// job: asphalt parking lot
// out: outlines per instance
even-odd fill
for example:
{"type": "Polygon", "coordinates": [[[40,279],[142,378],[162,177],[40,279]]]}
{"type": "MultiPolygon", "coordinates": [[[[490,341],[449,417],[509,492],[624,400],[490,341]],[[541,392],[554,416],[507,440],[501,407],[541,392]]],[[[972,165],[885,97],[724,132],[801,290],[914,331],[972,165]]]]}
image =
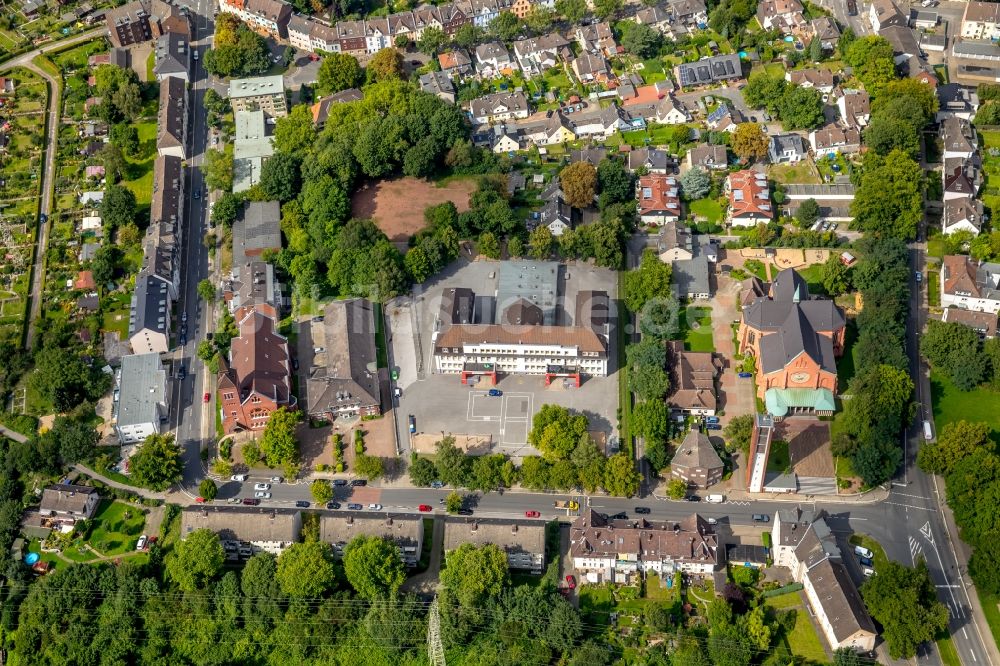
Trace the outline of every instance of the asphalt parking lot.
{"type": "MultiPolygon", "coordinates": [[[[503,392],[503,396],[488,396],[486,381],[473,385],[463,385],[458,374],[436,374],[433,369],[433,334],[439,325],[438,318],[442,289],[454,287],[469,287],[476,293],[478,310],[486,318],[495,317],[489,301],[497,292],[499,262],[458,260],[410,299],[398,299],[387,305],[390,335],[391,365],[398,373],[397,385],[403,393],[397,400],[397,426],[403,448],[409,447],[409,414],[414,416],[417,434],[487,436],[491,443],[491,450],[516,457],[538,453],[526,444],[532,418],[542,404],[558,404],[588,415],[591,432],[600,432],[610,439],[616,439],[617,381],[615,330],[611,335],[609,376],[584,378],[581,387],[566,387],[560,380],[546,388],[542,375],[501,375],[495,388],[503,392]]],[[[617,295],[617,281],[613,272],[587,265],[567,265],[560,270],[557,324],[572,324],[577,293],[582,290],[605,290],[613,300],[617,295]]]]}

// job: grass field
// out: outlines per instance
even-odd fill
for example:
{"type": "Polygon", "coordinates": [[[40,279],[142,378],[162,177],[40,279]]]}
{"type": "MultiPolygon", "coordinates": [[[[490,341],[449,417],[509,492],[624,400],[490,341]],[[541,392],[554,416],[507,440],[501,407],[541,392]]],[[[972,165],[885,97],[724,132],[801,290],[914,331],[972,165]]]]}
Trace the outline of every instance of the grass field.
{"type": "Polygon", "coordinates": [[[1000,393],[982,388],[967,392],[959,391],[949,379],[937,372],[931,371],[931,386],[935,424],[937,432],[945,425],[975,415],[975,419],[989,424],[994,441],[1000,440],[1000,393]]]}
{"type": "Polygon", "coordinates": [[[790,471],[790,459],[789,446],[788,442],[781,440],[774,440],[771,445],[770,453],[767,463],[767,469],[772,472],[783,473],[790,471]]]}
{"type": "Polygon", "coordinates": [[[783,636],[792,654],[811,663],[827,663],[827,657],[823,645],[817,632],[810,620],[799,591],[765,599],[765,605],[776,610],[795,610],[795,620],[793,628],[783,636]]]}
{"type": "Polygon", "coordinates": [[[715,352],[712,330],[711,310],[707,308],[689,307],[681,311],[680,316],[681,329],[684,333],[685,346],[688,351],[703,352],[715,352]],[[697,328],[691,326],[696,322],[697,328]]]}
{"type": "Polygon", "coordinates": [[[824,268],[823,264],[815,264],[796,270],[806,281],[808,285],[810,293],[824,295],[827,293],[822,281],[824,268]]]}
{"type": "Polygon", "coordinates": [[[768,170],[768,175],[777,182],[783,184],[819,184],[820,181],[815,172],[807,162],[801,162],[796,164],[784,164],[771,166],[768,170]]]}
{"type": "Polygon", "coordinates": [[[986,620],[990,628],[994,641],[1000,644],[1000,596],[990,594],[977,590],[986,620]]]}
{"type": "Polygon", "coordinates": [[[150,205],[152,194],[153,166],[156,155],[156,140],[157,128],[155,119],[136,124],[140,145],[140,156],[136,158],[127,157],[129,177],[124,183],[135,194],[138,206],[142,208],[150,205]]]}
{"type": "Polygon", "coordinates": [[[928,270],[925,280],[928,292],[928,304],[932,307],[940,307],[940,292],[939,271],[933,270],[928,270]]]}
{"type": "Polygon", "coordinates": [[[689,209],[692,214],[699,218],[704,218],[708,221],[714,223],[720,223],[723,216],[723,210],[717,199],[705,198],[693,201],[689,205],[689,209]]]}
{"type": "Polygon", "coordinates": [[[579,610],[587,625],[591,626],[606,627],[609,622],[609,615],[614,609],[615,604],[610,591],[604,587],[587,585],[581,588],[579,592],[579,610]]]}
{"type": "Polygon", "coordinates": [[[942,638],[936,641],[937,646],[941,657],[942,663],[946,666],[961,666],[962,663],[955,647],[950,637],[946,635],[942,638]]]}

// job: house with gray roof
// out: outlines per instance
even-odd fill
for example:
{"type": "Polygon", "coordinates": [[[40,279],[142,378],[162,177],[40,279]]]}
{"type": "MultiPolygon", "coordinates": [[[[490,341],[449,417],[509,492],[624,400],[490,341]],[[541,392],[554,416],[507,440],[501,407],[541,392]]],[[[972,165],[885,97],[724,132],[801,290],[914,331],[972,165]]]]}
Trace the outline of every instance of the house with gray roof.
{"type": "Polygon", "coordinates": [[[689,63],[681,63],[675,67],[675,74],[679,87],[688,88],[714,84],[724,81],[739,79],[743,77],[741,64],[739,56],[735,54],[729,54],[703,58],[695,62],[689,63]]]}
{"type": "Polygon", "coordinates": [[[233,192],[245,191],[259,182],[263,163],[273,155],[273,137],[269,133],[264,110],[253,110],[251,111],[236,111],[234,115],[236,130],[234,145],[233,192]]]}
{"type": "Polygon", "coordinates": [[[445,72],[437,71],[432,71],[420,76],[419,83],[421,90],[435,95],[441,99],[452,104],[455,104],[455,89],[453,81],[445,72]]]}
{"type": "Polygon", "coordinates": [[[162,81],[168,77],[175,77],[187,83],[190,79],[189,73],[190,65],[190,45],[186,35],[173,32],[169,32],[161,36],[156,40],[154,50],[154,73],[158,81],[162,81]]]}
{"type": "Polygon", "coordinates": [[[282,285],[275,279],[274,268],[271,264],[258,260],[249,260],[243,264],[233,267],[232,278],[224,283],[223,298],[236,321],[242,320],[249,310],[259,311],[274,319],[278,319],[283,308],[282,285]]]}
{"type": "Polygon", "coordinates": [[[333,421],[340,416],[356,417],[381,414],[381,392],[375,342],[375,314],[373,304],[366,299],[356,298],[330,302],[324,309],[322,322],[313,322],[309,328],[312,339],[313,356],[309,366],[306,388],[306,403],[309,414],[317,418],[333,421]]]}
{"type": "Polygon", "coordinates": [[[791,163],[796,163],[804,158],[808,153],[805,143],[801,135],[795,134],[779,134],[771,136],[768,151],[769,157],[772,164],[791,163]]]}
{"type": "Polygon", "coordinates": [[[475,123],[485,124],[515,119],[527,118],[530,112],[528,100],[523,92],[502,92],[487,95],[473,100],[470,105],[470,116],[475,123]]]}
{"type": "Polygon", "coordinates": [[[723,463],[708,436],[696,428],[692,428],[678,447],[670,464],[672,476],[683,481],[693,487],[704,489],[721,481],[724,469],[723,463]]]}
{"type": "Polygon", "coordinates": [[[672,159],[665,150],[654,148],[638,148],[630,151],[626,154],[627,164],[627,168],[633,172],[643,168],[647,173],[660,174],[667,174],[669,170],[674,164],[672,159]]]}
{"type": "Polygon", "coordinates": [[[168,283],[153,273],[140,273],[136,278],[136,282],[131,301],[129,325],[129,340],[134,354],[153,353],[161,354],[168,351],[170,330],[170,308],[172,303],[168,283]]]}
{"type": "Polygon", "coordinates": [[[79,520],[91,518],[96,511],[101,498],[95,487],[72,484],[55,484],[44,487],[38,513],[44,516],[51,516],[79,520]]]}
{"type": "Polygon", "coordinates": [[[242,262],[249,258],[259,257],[267,250],[281,250],[281,234],[280,225],[281,215],[279,201],[255,201],[246,203],[232,226],[233,260],[242,262]]]}
{"type": "Polygon", "coordinates": [[[134,444],[143,442],[148,436],[164,432],[169,409],[166,371],[157,352],[123,356],[118,374],[118,388],[113,406],[113,419],[115,430],[121,444],[134,444]]]}
{"type": "Polygon", "coordinates": [[[524,570],[541,575],[545,566],[545,522],[541,520],[525,519],[479,518],[467,518],[459,516],[450,516],[445,519],[444,544],[444,551],[446,555],[466,543],[481,546],[492,544],[504,551],[509,569],[524,570]]]}
{"type": "MultiPolygon", "coordinates": [[[[164,76],[160,81],[160,90],[157,129],[157,150],[160,155],[169,155],[182,159],[186,159],[187,119],[187,85],[184,79],[172,76],[164,76]]],[[[171,33],[170,37],[177,37],[171,33]]]]}
{"type": "Polygon", "coordinates": [[[258,507],[244,507],[212,506],[203,504],[184,508],[181,519],[181,538],[186,539],[196,530],[207,529],[218,535],[220,541],[230,560],[245,559],[258,552],[267,552],[278,556],[292,544],[299,541],[302,524],[302,512],[295,510],[258,507]]]}
{"type": "Polygon", "coordinates": [[[408,567],[415,567],[419,562],[424,538],[423,519],[419,514],[405,514],[350,511],[339,511],[322,515],[320,519],[320,541],[332,545],[335,556],[342,557],[344,549],[354,538],[361,535],[384,539],[397,547],[402,562],[408,567]]]}
{"type": "Polygon", "coordinates": [[[877,634],[875,626],[865,607],[860,595],[844,564],[841,548],[823,513],[815,515],[809,510],[790,508],[777,511],[772,536],[774,565],[790,568],[794,581],[802,583],[813,615],[831,649],[849,648],[860,651],[869,651],[873,649],[877,634]]]}

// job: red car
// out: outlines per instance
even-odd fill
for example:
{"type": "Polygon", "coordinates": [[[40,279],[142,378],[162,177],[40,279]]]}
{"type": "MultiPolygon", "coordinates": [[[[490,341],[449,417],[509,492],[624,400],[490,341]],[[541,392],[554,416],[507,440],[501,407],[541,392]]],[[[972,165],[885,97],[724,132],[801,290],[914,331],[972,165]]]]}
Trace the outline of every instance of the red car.
{"type": "Polygon", "coordinates": [[[567,585],[569,589],[575,589],[576,585],[576,581],[575,576],[571,575],[567,575],[565,578],[567,585]]]}
{"type": "Polygon", "coordinates": [[[209,403],[210,401],[210,394],[209,392],[205,392],[203,396],[203,402],[205,403],[209,403]]]}
{"type": "Polygon", "coordinates": [[[205,498],[201,497],[196,497],[195,501],[197,502],[195,503],[204,503],[206,502],[205,498]]]}
{"type": "Polygon", "coordinates": [[[418,506],[418,510],[421,512],[430,512],[433,510],[431,506],[426,504],[422,504],[418,506]]]}
{"type": "Polygon", "coordinates": [[[525,511],[525,517],[530,518],[536,518],[540,517],[540,512],[531,510],[527,511],[525,511]]]}

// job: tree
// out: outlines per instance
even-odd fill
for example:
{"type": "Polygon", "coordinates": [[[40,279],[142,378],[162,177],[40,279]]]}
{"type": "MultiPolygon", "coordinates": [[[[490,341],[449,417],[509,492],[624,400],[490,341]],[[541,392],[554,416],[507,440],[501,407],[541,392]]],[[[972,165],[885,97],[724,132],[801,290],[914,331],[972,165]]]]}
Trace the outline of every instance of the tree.
{"type": "Polygon", "coordinates": [[[203,99],[203,107],[208,111],[219,115],[227,113],[231,110],[228,98],[220,96],[214,89],[208,88],[205,92],[203,99]]]}
{"type": "Polygon", "coordinates": [[[120,148],[108,142],[101,150],[98,157],[105,169],[105,174],[109,183],[115,183],[127,174],[127,167],[125,158],[120,148]]]}
{"type": "Polygon", "coordinates": [[[278,559],[276,574],[276,579],[282,591],[290,597],[307,599],[319,597],[335,586],[338,577],[330,544],[318,541],[310,541],[299,543],[294,543],[281,553],[278,559]]]}
{"type": "Polygon", "coordinates": [[[496,598],[508,582],[508,570],[506,554],[497,545],[489,544],[478,547],[469,543],[464,543],[446,555],[446,567],[441,571],[440,580],[449,592],[464,606],[471,608],[479,607],[486,599],[496,598]]]}
{"type": "Polygon", "coordinates": [[[462,509],[464,502],[463,496],[456,491],[452,491],[445,497],[445,505],[446,511],[450,514],[455,514],[462,509]]]}
{"type": "Polygon", "coordinates": [[[762,159],[767,155],[769,146],[769,139],[762,125],[750,122],[738,124],[732,135],[731,144],[732,151],[740,158],[742,163],[762,159]]]}
{"type": "Polygon", "coordinates": [[[658,53],[663,36],[647,24],[639,24],[632,21],[624,21],[619,24],[621,32],[620,42],[625,51],[642,59],[646,59],[652,57],[658,53]]]}
{"type": "Polygon", "coordinates": [[[559,405],[543,404],[533,418],[532,427],[528,435],[528,442],[543,453],[548,460],[553,461],[567,458],[577,445],[580,439],[587,431],[587,417],[581,414],[574,414],[568,409],[559,405]]]}
{"type": "Polygon", "coordinates": [[[987,356],[981,352],[978,334],[968,326],[955,322],[943,322],[935,320],[928,323],[927,332],[921,337],[920,344],[921,352],[935,369],[941,370],[950,377],[959,390],[966,391],[973,389],[986,378],[987,370],[987,356]]]}
{"type": "Polygon", "coordinates": [[[218,488],[213,480],[206,478],[201,481],[198,488],[199,495],[207,501],[211,501],[215,499],[218,492],[218,488]]]}
{"type": "Polygon", "coordinates": [[[40,394],[43,399],[51,403],[57,412],[69,412],[85,401],[96,401],[109,388],[110,378],[98,369],[104,363],[88,365],[75,348],[49,346],[35,354],[35,370],[29,377],[32,388],[40,394]]]}
{"type": "Polygon", "coordinates": [[[234,155],[232,148],[227,146],[222,150],[209,149],[205,151],[205,160],[201,167],[206,186],[210,190],[228,191],[232,189],[233,183],[234,155]]]}
{"type": "Polygon", "coordinates": [[[870,151],[865,157],[859,184],[850,209],[855,218],[851,228],[907,240],[915,239],[917,227],[923,214],[923,183],[924,175],[920,165],[899,150],[894,150],[884,157],[870,151]]]}
{"type": "Polygon", "coordinates": [[[865,88],[873,98],[877,98],[883,86],[896,78],[893,48],[890,42],[883,37],[871,35],[860,38],[851,42],[845,53],[845,59],[854,69],[855,76],[863,83],[865,88]]]}
{"type": "Polygon", "coordinates": [[[640,400],[659,400],[663,398],[669,389],[669,376],[664,368],[646,365],[642,365],[632,368],[629,377],[629,387],[631,391],[635,392],[640,400]]]}
{"type": "MultiPolygon", "coordinates": [[[[661,400],[647,400],[639,402],[634,406],[632,424],[635,433],[646,441],[647,448],[652,441],[662,443],[666,441],[669,415],[665,402],[661,400]]],[[[663,469],[666,461],[661,464],[653,465],[657,469],[663,469]]]]}
{"type": "Polygon", "coordinates": [[[606,19],[620,12],[624,5],[623,0],[595,0],[593,4],[594,6],[594,12],[599,18],[606,19]]]}
{"type": "Polygon", "coordinates": [[[194,592],[202,589],[221,571],[225,558],[224,550],[217,535],[206,527],[192,532],[174,544],[172,557],[167,559],[167,571],[171,579],[185,592],[194,592]]]}
{"type": "Polygon", "coordinates": [[[333,489],[329,482],[323,479],[315,479],[310,485],[310,492],[313,499],[318,505],[324,505],[333,499],[333,489]]]}
{"type": "Polygon", "coordinates": [[[507,245],[508,254],[513,258],[520,258],[524,256],[523,246],[523,242],[520,236],[515,236],[509,237],[507,245]]]}
{"type": "Polygon", "coordinates": [[[727,449],[731,451],[741,450],[746,454],[748,452],[754,426],[754,417],[751,415],[741,415],[732,418],[722,431],[727,441],[727,449]]]}
{"type": "Polygon", "coordinates": [[[414,486],[425,487],[430,486],[432,482],[438,479],[438,474],[433,462],[426,458],[414,456],[409,467],[409,474],[411,482],[414,486]]]}
{"type": "Polygon", "coordinates": [[[399,79],[403,77],[403,61],[402,54],[393,48],[384,48],[374,54],[369,62],[366,69],[368,82],[381,82],[393,79],[399,79]]]}
{"type": "Polygon", "coordinates": [[[801,203],[795,214],[796,219],[801,227],[807,229],[812,227],[819,218],[820,214],[820,208],[817,202],[814,198],[808,198],[801,203]]]}
{"type": "Polygon", "coordinates": [[[293,155],[279,152],[265,161],[262,167],[259,184],[261,189],[267,197],[283,202],[291,200],[298,194],[300,187],[300,163],[297,157],[293,155]]]}
{"type": "Polygon", "coordinates": [[[784,78],[773,77],[765,71],[759,71],[750,76],[746,85],[742,92],[746,104],[753,108],[765,108],[772,113],[777,114],[780,103],[783,98],[787,84],[784,78]]]}
{"type": "Polygon", "coordinates": [[[524,19],[525,26],[532,32],[536,34],[542,34],[550,30],[555,19],[555,12],[547,7],[537,4],[532,6],[524,19]]]}
{"type": "Polygon", "coordinates": [[[667,483],[667,493],[670,498],[677,500],[682,499],[687,495],[688,487],[687,483],[681,479],[673,478],[667,483]]]}
{"type": "Polygon", "coordinates": [[[455,437],[447,436],[436,443],[436,457],[435,466],[440,480],[447,485],[462,487],[466,485],[471,471],[471,462],[464,452],[455,445],[455,437]]]}
{"type": "Polygon", "coordinates": [[[522,463],[520,473],[522,485],[527,488],[533,490],[544,490],[548,488],[550,483],[550,465],[544,458],[537,456],[527,456],[522,459],[522,463]]]}
{"type": "Polygon", "coordinates": [[[359,86],[363,80],[363,71],[355,57],[345,53],[333,53],[326,55],[317,72],[317,85],[316,94],[321,95],[327,95],[359,86]]]}
{"type": "Polygon", "coordinates": [[[472,480],[470,484],[471,488],[484,491],[491,491],[505,486],[504,471],[505,466],[508,461],[504,454],[491,454],[478,456],[474,458],[471,469],[472,480]]]}
{"type": "Polygon", "coordinates": [[[861,588],[862,597],[872,617],[883,626],[882,635],[889,647],[890,656],[895,659],[914,657],[920,643],[932,640],[948,626],[948,610],[937,598],[936,591],[925,562],[921,558],[912,569],[890,560],[879,570],[878,575],[868,579],[861,588]]]}
{"type": "Polygon", "coordinates": [[[834,653],[834,666],[863,666],[867,662],[862,660],[861,656],[855,649],[848,647],[838,648],[834,653]]]}
{"type": "Polygon", "coordinates": [[[163,435],[156,434],[148,436],[141,447],[130,459],[130,474],[132,478],[138,485],[159,491],[164,490],[180,480],[183,469],[183,463],[180,446],[174,441],[173,435],[167,434],[163,435]]]}
{"type": "Polygon", "coordinates": [[[636,469],[630,456],[624,451],[609,457],[605,467],[604,486],[608,493],[614,496],[631,497],[638,492],[641,480],[641,476],[636,469]]]}
{"type": "Polygon", "coordinates": [[[197,286],[197,292],[200,298],[205,301],[210,303],[215,300],[216,290],[210,279],[202,279],[197,286]]]}
{"type": "Polygon", "coordinates": [[[500,245],[495,235],[488,231],[484,231],[480,236],[478,246],[479,253],[487,258],[496,260],[500,258],[500,245]]]}
{"type": "Polygon", "coordinates": [[[119,123],[111,127],[109,139],[122,150],[123,154],[132,157],[138,157],[140,145],[137,128],[133,125],[123,123],[119,123]]]}
{"type": "Polygon", "coordinates": [[[709,194],[711,187],[711,178],[707,171],[699,167],[693,167],[681,176],[680,181],[683,193],[688,200],[695,200],[703,198],[709,194]]]}
{"type": "Polygon", "coordinates": [[[551,232],[547,226],[541,225],[530,232],[528,243],[529,248],[528,253],[532,258],[539,260],[544,260],[550,257],[554,248],[555,240],[551,232]]]}
{"type": "Polygon", "coordinates": [[[994,595],[1000,593],[1000,569],[995,565],[1000,559],[1000,539],[994,538],[981,539],[974,549],[968,565],[969,572],[978,590],[994,595]]]}
{"type": "Polygon", "coordinates": [[[980,448],[992,451],[994,447],[990,439],[990,429],[988,423],[961,421],[946,424],[939,430],[936,443],[924,443],[918,451],[917,462],[923,472],[947,476],[956,463],[970,455],[980,448]]]}
{"type": "Polygon", "coordinates": [[[596,193],[598,180],[596,168],[588,162],[575,162],[563,168],[559,175],[561,189],[567,204],[577,208],[585,208],[591,206],[596,193]]]}
{"type": "Polygon", "coordinates": [[[118,247],[111,245],[103,245],[99,247],[91,261],[90,266],[94,280],[97,285],[106,285],[113,279],[122,254],[118,247]]]}
{"type": "Polygon", "coordinates": [[[260,447],[267,465],[272,468],[279,467],[287,463],[297,463],[299,458],[299,448],[295,432],[301,413],[282,407],[271,413],[261,439],[260,447]]]}
{"type": "Polygon", "coordinates": [[[358,454],[355,459],[354,470],[360,476],[369,480],[373,480],[384,476],[384,459],[380,457],[363,454],[358,454]]]}
{"type": "Polygon", "coordinates": [[[344,548],[343,563],[345,574],[349,583],[362,598],[373,600],[395,596],[406,577],[406,572],[396,545],[388,540],[376,536],[360,535],[350,541],[344,548]]]}
{"type": "Polygon", "coordinates": [[[132,190],[117,184],[111,184],[106,188],[101,206],[101,219],[112,228],[120,228],[134,221],[137,210],[136,198],[132,190]]]}
{"type": "Polygon", "coordinates": [[[416,43],[417,49],[426,55],[433,57],[448,43],[448,38],[442,29],[434,26],[431,26],[424,29],[416,43]]]}
{"type": "Polygon", "coordinates": [[[481,28],[473,24],[464,24],[455,32],[454,39],[455,43],[461,48],[470,49],[474,47],[485,40],[485,31],[481,28]]]}
{"type": "Polygon", "coordinates": [[[913,158],[918,155],[920,147],[920,138],[911,124],[897,117],[893,117],[882,114],[877,114],[872,117],[868,126],[864,129],[863,136],[865,145],[880,155],[887,155],[896,149],[913,158]]]}
{"type": "Polygon", "coordinates": [[[817,89],[798,86],[787,86],[782,97],[780,108],[780,116],[785,130],[806,129],[813,129],[819,127],[824,121],[822,95],[817,89]]]}
{"type": "Polygon", "coordinates": [[[556,0],[555,5],[555,9],[569,24],[578,24],[586,15],[588,10],[586,0],[556,0]]]}
{"type": "Polygon", "coordinates": [[[232,14],[222,13],[215,20],[215,35],[212,49],[207,50],[203,62],[207,71],[220,77],[245,77],[260,74],[266,71],[270,65],[270,56],[265,39],[232,14]]]}
{"type": "Polygon", "coordinates": [[[667,296],[670,292],[671,265],[661,261],[653,250],[646,248],[641,257],[639,267],[624,274],[624,300],[627,307],[633,312],[641,311],[648,301],[657,297],[667,296]]]}
{"type": "Polygon", "coordinates": [[[292,106],[291,111],[288,115],[278,118],[274,127],[273,145],[276,151],[287,153],[303,153],[312,147],[316,139],[316,131],[310,107],[304,104],[292,106]]]}
{"type": "Polygon", "coordinates": [[[602,211],[611,205],[629,202],[634,204],[635,194],[634,177],[625,167],[621,160],[605,158],[599,164],[597,168],[598,183],[600,188],[600,206],[602,211]]]}

